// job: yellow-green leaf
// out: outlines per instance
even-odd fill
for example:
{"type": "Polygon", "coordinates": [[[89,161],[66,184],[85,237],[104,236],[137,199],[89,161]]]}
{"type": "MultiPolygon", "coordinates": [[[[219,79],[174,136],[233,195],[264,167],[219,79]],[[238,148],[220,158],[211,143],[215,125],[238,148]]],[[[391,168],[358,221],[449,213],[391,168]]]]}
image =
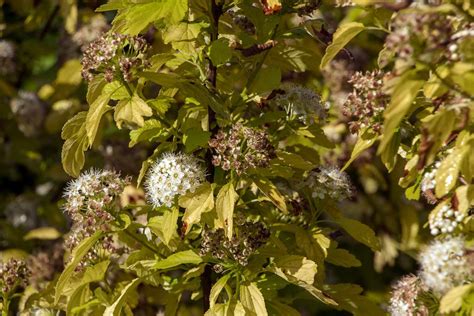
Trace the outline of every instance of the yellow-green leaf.
{"type": "Polygon", "coordinates": [[[317,272],[317,266],[315,262],[310,260],[305,257],[296,255],[286,255],[275,259],[275,266],[279,269],[285,274],[293,277],[298,280],[302,281],[309,284],[314,284],[314,278],[317,272]]]}
{"type": "Polygon", "coordinates": [[[355,256],[345,249],[339,248],[329,248],[328,250],[328,254],[326,258],[326,261],[330,263],[338,266],[347,267],[357,267],[361,266],[361,263],[355,256]]]}
{"type": "Polygon", "coordinates": [[[61,136],[65,141],[62,148],[61,159],[64,170],[70,175],[76,177],[78,176],[85,163],[85,157],[84,153],[87,149],[89,144],[87,139],[85,123],[87,115],[87,112],[83,111],[78,113],[68,121],[67,121],[62,130],[61,136]]]}
{"type": "Polygon", "coordinates": [[[176,207],[174,207],[169,210],[164,211],[163,217],[162,228],[163,237],[163,241],[167,246],[174,234],[176,234],[177,230],[177,222],[179,214],[179,209],[176,207]]]}
{"type": "Polygon", "coordinates": [[[25,240],[37,239],[46,240],[53,240],[58,238],[62,235],[56,228],[50,227],[41,227],[32,230],[27,233],[24,237],[25,240]]]}
{"type": "Polygon", "coordinates": [[[215,304],[220,293],[227,283],[231,275],[230,273],[228,274],[227,274],[222,277],[213,285],[211,290],[209,300],[210,298],[210,307],[212,308],[215,304]]]}
{"type": "Polygon", "coordinates": [[[201,218],[201,214],[207,212],[211,211],[214,207],[214,200],[213,187],[210,183],[206,182],[198,188],[193,193],[189,193],[179,198],[179,205],[184,208],[185,208],[185,212],[182,218],[182,220],[186,227],[185,234],[187,234],[191,228],[193,224],[198,223],[201,218]]]}
{"type": "Polygon", "coordinates": [[[351,156],[351,157],[347,162],[342,169],[342,171],[349,167],[350,164],[363,152],[367,149],[371,147],[377,139],[377,135],[372,131],[370,129],[366,129],[360,133],[356,143],[352,151],[351,156]]]}
{"type": "Polygon", "coordinates": [[[468,155],[470,147],[468,146],[463,146],[460,148],[455,148],[452,153],[447,156],[442,162],[436,173],[435,179],[436,183],[435,192],[438,198],[442,197],[448,193],[456,184],[459,173],[459,169],[462,162],[466,155],[468,155]]]}
{"type": "Polygon", "coordinates": [[[419,91],[423,85],[424,81],[419,78],[417,72],[413,70],[405,73],[399,80],[392,93],[390,102],[384,114],[384,130],[383,137],[378,149],[379,154],[385,151],[385,150],[389,144],[398,128],[400,123],[405,116],[413,109],[412,105],[419,91]]]}
{"type": "Polygon", "coordinates": [[[112,305],[106,308],[103,315],[106,316],[117,316],[122,315],[121,312],[122,309],[130,292],[131,291],[135,289],[141,281],[141,278],[137,278],[129,282],[126,287],[124,287],[119,296],[112,305]]]}
{"type": "Polygon", "coordinates": [[[82,259],[89,251],[102,236],[102,231],[97,231],[91,236],[83,240],[72,252],[70,261],[60,276],[57,282],[55,289],[55,294],[54,301],[56,305],[59,302],[60,298],[63,293],[63,289],[65,288],[73,274],[75,269],[82,259]]]}
{"type": "Polygon", "coordinates": [[[351,219],[347,218],[342,217],[335,219],[336,224],[337,223],[348,233],[356,240],[368,246],[374,251],[380,251],[380,241],[376,236],[373,230],[368,226],[356,220],[351,219]]]}
{"type": "Polygon", "coordinates": [[[152,115],[152,110],[145,101],[141,99],[138,95],[135,94],[129,99],[120,100],[115,108],[114,117],[118,128],[121,129],[123,123],[131,124],[140,127],[144,126],[144,117],[148,117],[152,115]]]}
{"type": "Polygon", "coordinates": [[[283,212],[286,213],[288,212],[284,197],[282,195],[277,188],[271,181],[266,178],[262,177],[254,177],[254,180],[253,178],[255,184],[259,189],[275,206],[283,212]]]}
{"type": "Polygon", "coordinates": [[[255,283],[251,283],[247,285],[240,285],[240,300],[242,304],[245,308],[247,312],[247,315],[264,316],[268,315],[265,305],[264,297],[258,288],[255,283]]]}
{"type": "Polygon", "coordinates": [[[94,142],[97,132],[99,125],[104,114],[112,108],[107,105],[110,99],[111,94],[104,93],[97,97],[94,101],[90,106],[85,122],[85,127],[88,140],[88,145],[91,146],[94,142]]]}
{"type": "Polygon", "coordinates": [[[159,261],[150,268],[157,270],[161,270],[173,268],[178,266],[182,264],[192,264],[196,265],[202,262],[202,258],[195,251],[191,250],[186,250],[173,254],[166,258],[159,261]]]}
{"type": "Polygon", "coordinates": [[[348,22],[350,23],[345,23],[339,26],[335,33],[333,34],[333,38],[332,42],[326,49],[326,51],[321,61],[320,69],[323,69],[337,54],[344,46],[362,31],[363,31],[365,27],[362,23],[354,22],[348,22]]]}
{"type": "Polygon", "coordinates": [[[238,197],[233,185],[231,182],[229,182],[221,188],[217,196],[216,201],[216,210],[218,219],[219,227],[223,228],[228,239],[232,238],[233,228],[233,220],[234,206],[236,201],[238,197]]]}
{"type": "Polygon", "coordinates": [[[449,291],[441,298],[440,303],[439,311],[443,314],[447,314],[452,313],[458,311],[462,307],[463,301],[464,296],[471,291],[474,290],[474,284],[468,284],[460,286],[453,288],[449,291]]]}

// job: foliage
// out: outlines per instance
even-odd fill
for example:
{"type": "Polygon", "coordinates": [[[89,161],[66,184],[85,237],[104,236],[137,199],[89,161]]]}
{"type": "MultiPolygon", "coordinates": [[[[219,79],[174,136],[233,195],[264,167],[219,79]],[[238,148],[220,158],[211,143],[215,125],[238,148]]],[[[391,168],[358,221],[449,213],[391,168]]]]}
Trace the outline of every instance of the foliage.
{"type": "Polygon", "coordinates": [[[472,237],[474,193],[473,77],[474,9],[468,0],[384,2],[368,1],[230,0],[151,0],[143,1],[111,0],[104,4],[70,1],[6,1],[0,1],[3,9],[1,33],[11,40],[0,42],[1,63],[0,96],[7,106],[2,111],[2,180],[6,187],[2,240],[2,314],[134,315],[139,314],[272,315],[344,311],[357,315],[422,315],[435,314],[470,315],[473,311],[472,237]],[[66,174],[75,178],[65,189],[64,201],[57,203],[67,177],[59,168],[59,159],[66,174]],[[392,278],[413,272],[395,284],[390,298],[385,294],[392,278]],[[121,171],[122,175],[112,171],[84,170],[90,166],[121,171]],[[31,39],[18,35],[17,27],[24,27],[31,39]],[[38,210],[45,219],[31,223],[38,210]]]}

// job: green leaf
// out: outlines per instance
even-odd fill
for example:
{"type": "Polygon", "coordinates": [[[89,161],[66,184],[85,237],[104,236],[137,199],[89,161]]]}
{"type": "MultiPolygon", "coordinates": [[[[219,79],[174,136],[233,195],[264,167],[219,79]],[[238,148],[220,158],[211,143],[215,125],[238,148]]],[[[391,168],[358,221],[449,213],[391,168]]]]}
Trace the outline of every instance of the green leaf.
{"type": "Polygon", "coordinates": [[[185,150],[188,154],[198,148],[207,148],[208,146],[208,142],[212,134],[208,131],[204,131],[200,128],[195,127],[187,130],[186,131],[183,136],[183,142],[185,146],[185,150]]]}
{"type": "Polygon", "coordinates": [[[114,117],[118,128],[121,129],[123,123],[135,125],[141,127],[144,125],[144,121],[143,117],[148,117],[153,114],[152,110],[145,101],[140,98],[136,93],[130,98],[119,101],[115,108],[114,117]]]}
{"type": "Polygon", "coordinates": [[[176,206],[171,209],[164,212],[163,217],[162,229],[163,235],[163,242],[167,245],[169,245],[169,243],[173,235],[176,234],[177,228],[177,222],[179,214],[179,210],[176,206]]]}
{"type": "Polygon", "coordinates": [[[340,25],[336,31],[333,35],[333,39],[331,44],[327,47],[324,55],[321,60],[320,69],[323,69],[337,54],[341,49],[345,47],[345,45],[362,31],[363,31],[365,27],[362,23],[355,22],[351,22],[340,25]]]}
{"type": "Polygon", "coordinates": [[[161,136],[166,133],[166,129],[162,125],[160,121],[153,119],[145,121],[142,127],[131,131],[130,134],[130,140],[129,147],[134,147],[137,143],[145,141],[151,141],[156,138],[161,136]]]}
{"type": "Polygon", "coordinates": [[[413,70],[405,73],[399,80],[392,94],[390,103],[384,113],[384,131],[382,139],[378,149],[378,154],[383,153],[390,144],[392,138],[397,130],[399,125],[402,120],[413,108],[412,104],[420,89],[423,85],[424,81],[419,79],[417,72],[413,70]]]}
{"type": "Polygon", "coordinates": [[[301,316],[300,312],[296,310],[288,305],[281,303],[277,301],[267,301],[267,307],[268,305],[270,311],[270,315],[281,316],[301,316]]]}
{"type": "Polygon", "coordinates": [[[361,262],[352,254],[348,251],[344,249],[338,248],[329,248],[328,250],[328,254],[326,258],[326,261],[332,264],[343,267],[359,267],[361,266],[361,262]]]}
{"type": "Polygon", "coordinates": [[[55,304],[57,304],[63,292],[63,290],[67,285],[77,266],[83,258],[95,244],[102,236],[102,231],[97,231],[91,236],[83,240],[72,252],[70,261],[60,276],[57,282],[55,290],[55,296],[54,300],[55,304]]]}
{"type": "Polygon", "coordinates": [[[197,38],[204,28],[208,27],[210,24],[203,22],[198,22],[188,23],[185,22],[174,25],[170,25],[164,30],[163,35],[163,40],[165,44],[171,43],[171,44],[174,49],[182,51],[186,53],[192,53],[196,51],[197,38]]]}
{"type": "Polygon", "coordinates": [[[85,162],[85,157],[84,153],[88,147],[88,141],[86,133],[85,123],[87,115],[87,112],[83,111],[78,113],[68,121],[67,121],[62,130],[61,136],[65,141],[62,148],[61,159],[64,170],[70,175],[74,177],[79,176],[80,171],[83,167],[85,162]]]}
{"type": "Polygon", "coordinates": [[[377,139],[377,135],[372,131],[370,129],[366,129],[360,133],[356,143],[351,154],[351,157],[346,163],[342,169],[342,171],[349,167],[350,164],[362,153],[373,145],[377,139]]]}
{"type": "Polygon", "coordinates": [[[224,288],[228,281],[231,276],[230,272],[229,274],[227,274],[222,277],[213,285],[211,290],[209,300],[210,298],[210,307],[212,308],[215,304],[218,298],[218,297],[222,290],[224,288]]]}
{"type": "Polygon", "coordinates": [[[37,228],[30,231],[24,236],[24,240],[38,239],[43,240],[53,240],[58,238],[62,235],[56,228],[50,227],[39,227],[41,228],[37,228]]]}
{"type": "Polygon", "coordinates": [[[398,154],[398,147],[399,149],[401,139],[399,130],[397,131],[391,139],[388,144],[382,152],[380,153],[381,159],[388,171],[389,172],[391,172],[395,166],[398,154]]]}
{"type": "Polygon", "coordinates": [[[87,286],[89,283],[98,282],[104,279],[104,277],[110,263],[110,260],[106,260],[98,263],[92,266],[87,267],[82,278],[71,295],[67,305],[66,311],[68,315],[72,315],[73,308],[79,306],[81,299],[81,295],[83,291],[84,286],[87,286]]]}
{"type": "Polygon", "coordinates": [[[216,201],[216,210],[218,219],[219,227],[223,228],[228,239],[232,239],[233,227],[233,220],[234,206],[236,202],[238,197],[236,192],[235,192],[233,184],[229,182],[221,188],[217,196],[216,201]]]}
{"type": "Polygon", "coordinates": [[[296,154],[288,152],[280,151],[277,154],[278,158],[282,160],[285,164],[293,168],[301,169],[302,170],[307,171],[311,170],[315,167],[314,164],[306,160],[302,157],[296,154]]]}
{"type": "Polygon", "coordinates": [[[188,10],[188,0],[154,0],[145,2],[132,4],[133,3],[128,4],[125,10],[121,11],[114,21],[114,26],[113,30],[132,35],[137,35],[150,24],[158,21],[163,20],[168,24],[176,24],[182,20],[183,20],[188,10]]]}
{"type": "Polygon", "coordinates": [[[260,94],[270,91],[279,87],[281,80],[281,70],[277,67],[268,67],[260,70],[256,76],[249,90],[253,93],[260,94]]]}
{"type": "Polygon", "coordinates": [[[128,285],[124,287],[116,301],[110,306],[106,308],[103,315],[106,316],[117,316],[122,315],[121,311],[129,295],[131,295],[130,292],[134,290],[138,285],[141,281],[140,277],[133,280],[128,284],[128,285]]]}
{"type": "Polygon", "coordinates": [[[300,281],[310,284],[314,284],[314,278],[317,272],[317,266],[315,262],[310,260],[305,257],[296,255],[286,255],[275,259],[275,266],[282,271],[285,275],[288,275],[300,281]]]}
{"type": "Polygon", "coordinates": [[[220,38],[214,41],[213,41],[209,47],[209,57],[214,65],[216,66],[221,65],[229,61],[232,56],[232,50],[229,46],[228,40],[225,38],[220,38]]]}
{"type": "Polygon", "coordinates": [[[264,297],[258,288],[255,283],[251,283],[247,285],[240,285],[240,300],[242,304],[245,308],[247,312],[246,315],[264,316],[268,315],[265,305],[264,297]]]}
{"type": "Polygon", "coordinates": [[[330,285],[325,285],[324,289],[338,304],[335,308],[339,310],[343,309],[350,312],[355,316],[373,316],[386,315],[386,312],[381,309],[378,305],[365,296],[361,295],[363,289],[359,286],[354,284],[332,284],[330,285]]]}
{"type": "Polygon", "coordinates": [[[186,250],[173,254],[168,257],[164,259],[159,261],[150,268],[157,270],[163,270],[173,268],[178,266],[182,264],[192,264],[196,265],[202,262],[202,258],[193,250],[186,250]]]}
{"type": "Polygon", "coordinates": [[[380,251],[380,241],[376,236],[373,230],[368,226],[356,220],[352,219],[341,217],[334,220],[338,224],[348,233],[356,240],[368,246],[374,251],[380,251]]]}
{"type": "Polygon", "coordinates": [[[206,182],[198,187],[193,193],[189,193],[179,198],[179,205],[184,208],[185,208],[185,212],[182,218],[183,224],[185,228],[185,234],[187,234],[191,228],[194,223],[199,223],[201,218],[201,214],[207,212],[211,211],[214,207],[214,200],[213,187],[210,183],[206,182]]]}
{"type": "Polygon", "coordinates": [[[457,311],[462,307],[463,303],[463,299],[466,294],[474,290],[474,284],[468,284],[466,285],[458,286],[451,289],[441,298],[440,303],[439,309],[440,313],[444,314],[448,314],[453,313],[457,311]]]}
{"type": "Polygon", "coordinates": [[[253,180],[255,184],[264,195],[279,209],[283,212],[286,213],[288,212],[284,197],[282,195],[274,184],[269,180],[263,177],[254,177],[253,180]]]}

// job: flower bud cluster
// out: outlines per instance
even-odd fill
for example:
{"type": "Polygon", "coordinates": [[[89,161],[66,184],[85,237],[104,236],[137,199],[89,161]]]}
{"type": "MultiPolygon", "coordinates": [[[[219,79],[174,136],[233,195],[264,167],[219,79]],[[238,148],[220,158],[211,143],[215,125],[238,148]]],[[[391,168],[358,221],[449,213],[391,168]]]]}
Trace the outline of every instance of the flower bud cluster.
{"type": "Polygon", "coordinates": [[[473,271],[466,257],[466,252],[464,239],[457,237],[450,237],[445,239],[432,242],[420,255],[419,259],[421,266],[420,277],[426,286],[438,294],[444,294],[453,287],[460,285],[472,279],[473,275],[473,271]]]}
{"type": "Polygon", "coordinates": [[[145,39],[141,37],[125,35],[114,33],[107,33],[90,44],[84,52],[84,56],[81,63],[83,67],[82,75],[87,81],[91,81],[97,74],[103,73],[106,81],[110,82],[116,79],[124,80],[127,82],[133,81],[135,73],[148,67],[149,63],[146,56],[148,45],[145,39]]]}
{"type": "Polygon", "coordinates": [[[461,213],[459,210],[453,209],[452,205],[449,203],[444,205],[434,214],[432,213],[429,218],[429,223],[430,231],[432,235],[437,235],[441,233],[445,234],[448,233],[453,233],[456,228],[465,218],[465,214],[461,213]]]}
{"type": "Polygon", "coordinates": [[[299,85],[288,83],[284,83],[280,89],[282,92],[270,101],[277,107],[285,110],[290,118],[295,118],[305,123],[323,122],[326,117],[326,109],[321,100],[320,96],[312,90],[299,85]]]}
{"type": "Polygon", "coordinates": [[[29,257],[27,262],[31,273],[29,280],[30,284],[35,284],[33,285],[39,286],[41,282],[53,280],[55,274],[63,269],[64,265],[63,259],[64,255],[64,245],[61,243],[56,243],[50,249],[38,252],[33,255],[29,257]]]}
{"type": "Polygon", "coordinates": [[[352,87],[349,82],[352,77],[355,73],[354,64],[350,62],[346,59],[333,59],[322,71],[322,76],[323,74],[325,84],[329,87],[331,94],[331,99],[339,106],[343,104],[347,97],[352,87]]]}
{"type": "Polygon", "coordinates": [[[392,32],[387,36],[385,45],[388,50],[394,52],[399,58],[407,60],[415,56],[421,56],[427,54],[442,53],[449,42],[453,32],[452,20],[446,15],[433,12],[400,12],[394,19],[391,24],[392,32]]]}
{"type": "Polygon", "coordinates": [[[253,128],[243,126],[242,124],[238,123],[231,128],[229,132],[225,132],[221,130],[209,141],[209,145],[214,151],[212,162],[214,166],[220,166],[225,170],[235,170],[238,175],[244,173],[247,169],[254,168],[264,168],[268,166],[272,158],[276,157],[273,145],[271,144],[265,131],[253,128]]]}
{"type": "Polygon", "coordinates": [[[64,197],[66,201],[63,207],[64,211],[78,224],[83,224],[85,228],[94,230],[103,224],[105,224],[113,219],[111,212],[124,188],[129,183],[129,179],[122,179],[118,173],[108,170],[97,170],[92,169],[83,173],[76,179],[69,182],[64,193],[64,197]]]}
{"type": "Polygon", "coordinates": [[[81,48],[81,51],[85,51],[88,45],[93,42],[100,38],[102,34],[108,31],[110,27],[107,22],[106,18],[102,14],[98,14],[91,17],[89,21],[81,26],[77,31],[77,32],[72,35],[72,42],[76,44],[77,46],[81,48]]]}
{"type": "Polygon", "coordinates": [[[27,137],[31,137],[35,136],[39,134],[43,124],[45,118],[47,113],[45,104],[41,102],[37,95],[35,93],[26,91],[20,91],[17,96],[11,100],[10,105],[11,110],[14,115],[18,125],[19,130],[27,137]]]}
{"type": "Polygon", "coordinates": [[[26,287],[28,284],[28,280],[31,273],[25,261],[24,260],[10,259],[8,261],[0,264],[0,288],[2,293],[7,294],[11,294],[18,287],[26,287]]]}
{"type": "Polygon", "coordinates": [[[232,17],[233,23],[237,26],[242,30],[252,35],[254,35],[256,31],[255,25],[252,22],[247,16],[241,14],[240,15],[238,11],[234,10],[229,10],[228,12],[231,17],[232,17]]]}
{"type": "Polygon", "coordinates": [[[383,124],[383,112],[391,99],[383,90],[385,73],[377,69],[376,71],[363,73],[361,72],[356,72],[349,81],[353,86],[353,90],[349,95],[343,106],[343,114],[350,119],[349,126],[351,132],[356,133],[362,128],[368,127],[372,128],[375,132],[380,132],[383,124]]]}
{"type": "MultiPolygon", "coordinates": [[[[115,254],[119,253],[120,247],[114,239],[112,235],[108,235],[98,240],[96,244],[91,248],[78,264],[75,269],[75,271],[83,271],[87,267],[92,265],[111,254],[115,254]]],[[[85,239],[93,235],[94,231],[80,224],[76,224],[72,226],[70,233],[66,237],[64,243],[64,248],[69,251],[71,251],[75,248],[85,239]]],[[[67,261],[71,260],[73,258],[69,257],[67,261]]]]}
{"type": "MultiPolygon", "coordinates": [[[[226,237],[223,229],[218,229],[214,231],[205,231],[202,236],[200,255],[204,256],[207,254],[211,254],[211,256],[220,261],[231,261],[236,262],[242,266],[246,266],[248,263],[249,257],[260,247],[265,244],[265,243],[270,236],[269,230],[260,222],[255,223],[246,221],[237,217],[236,222],[237,225],[233,236],[230,240],[226,237]]],[[[215,267],[216,272],[221,271],[222,267],[220,264],[215,267]]]]}
{"type": "Polygon", "coordinates": [[[176,198],[189,192],[194,192],[198,186],[205,181],[205,170],[197,158],[190,155],[179,153],[164,153],[150,168],[145,185],[147,197],[150,203],[155,207],[159,207],[164,205],[170,207],[175,203],[176,198]]]}
{"type": "Polygon", "coordinates": [[[14,44],[9,41],[4,40],[0,40],[0,75],[5,76],[13,74],[16,70],[15,53],[15,48],[14,44]]]}
{"type": "Polygon", "coordinates": [[[352,197],[354,193],[353,187],[347,174],[334,167],[321,167],[312,171],[311,171],[303,183],[302,188],[309,188],[311,191],[311,197],[319,199],[330,198],[336,200],[343,200],[352,197]]]}
{"type": "Polygon", "coordinates": [[[393,285],[390,301],[389,310],[391,316],[429,316],[429,311],[427,307],[417,301],[420,294],[427,291],[426,287],[418,277],[414,275],[408,275],[403,277],[393,285]]]}

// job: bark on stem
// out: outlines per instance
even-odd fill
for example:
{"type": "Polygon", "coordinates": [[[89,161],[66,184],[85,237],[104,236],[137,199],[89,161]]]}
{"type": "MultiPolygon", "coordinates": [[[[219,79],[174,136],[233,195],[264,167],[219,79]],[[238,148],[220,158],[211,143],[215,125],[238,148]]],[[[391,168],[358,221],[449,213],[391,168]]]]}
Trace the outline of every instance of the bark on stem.
{"type": "MultiPolygon", "coordinates": [[[[207,264],[203,273],[201,276],[201,283],[203,294],[203,312],[205,313],[210,307],[210,294],[212,286],[212,281],[211,277],[212,273],[211,265],[207,264]]],[[[223,8],[221,4],[217,4],[215,0],[211,0],[211,6],[210,10],[211,16],[211,35],[210,33],[211,42],[217,39],[219,34],[218,29],[219,19],[223,12],[223,8]]],[[[208,80],[213,89],[216,89],[217,77],[217,68],[209,58],[208,61],[208,80]]],[[[207,171],[208,169],[207,181],[213,184],[214,178],[214,167],[212,163],[212,153],[209,148],[206,153],[207,171]]],[[[213,134],[217,128],[215,112],[208,106],[208,123],[209,129],[213,134]]]]}

